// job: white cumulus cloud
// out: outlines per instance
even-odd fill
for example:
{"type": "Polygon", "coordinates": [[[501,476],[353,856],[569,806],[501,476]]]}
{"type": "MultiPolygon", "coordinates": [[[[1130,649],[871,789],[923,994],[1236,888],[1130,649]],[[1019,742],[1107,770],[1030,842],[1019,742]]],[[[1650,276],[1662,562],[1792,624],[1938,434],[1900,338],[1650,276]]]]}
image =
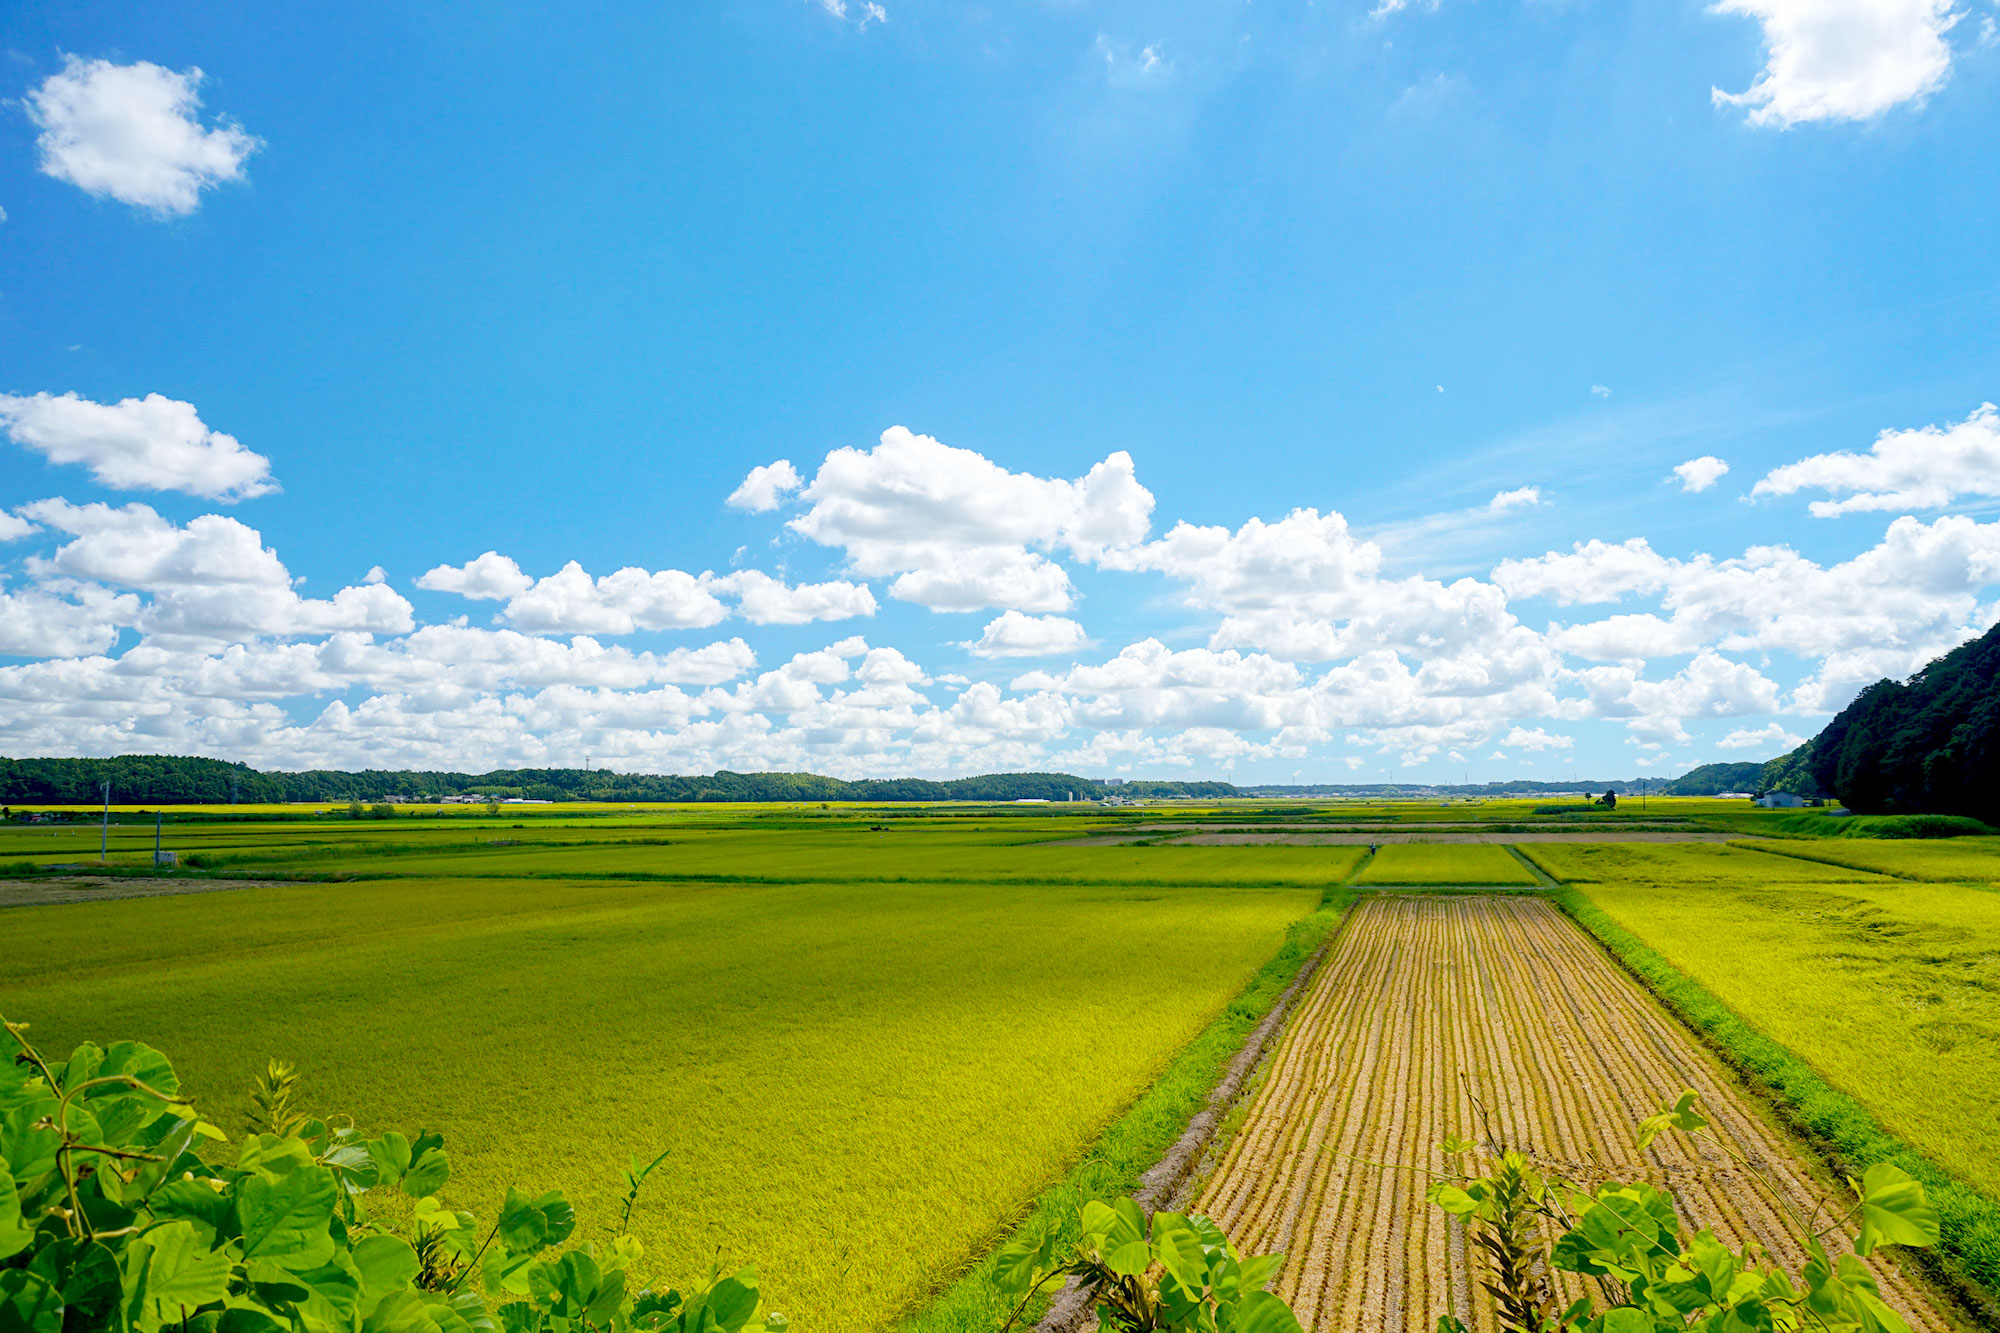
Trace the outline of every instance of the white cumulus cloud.
{"type": "Polygon", "coordinates": [[[1812,501],[1808,509],[1815,517],[1833,517],[1852,512],[1939,508],[1966,496],[1988,498],[2000,495],[2000,408],[1986,402],[1958,423],[1882,432],[1866,454],[1843,451],[1812,456],[1775,469],[1755,485],[1752,495],[1789,495],[1802,490],[1822,490],[1846,498],[1812,501]]]}
{"type": "Polygon", "coordinates": [[[1762,727],[1734,729],[1715,743],[1717,748],[1726,750],[1755,749],[1777,754],[1791,751],[1804,743],[1805,738],[1787,731],[1783,725],[1774,721],[1762,727]]]}
{"type": "Polygon", "coordinates": [[[1073,652],[1084,646],[1087,640],[1083,627],[1074,620],[1058,616],[1031,616],[1009,609],[987,624],[981,637],[964,645],[971,654],[984,658],[1041,657],[1073,652]]]}
{"type": "Polygon", "coordinates": [[[981,455],[894,426],[871,451],[845,447],[829,454],[802,496],[812,507],[788,526],[806,538],[844,551],[852,568],[862,576],[891,578],[889,595],[941,612],[1007,608],[1031,612],[1061,612],[1070,608],[1074,592],[1067,572],[1045,553],[1061,551],[1088,562],[1141,540],[1147,531],[1154,497],[1137,482],[1129,454],[1115,452],[1074,481],[1010,472],[981,455]]]}
{"type": "Polygon", "coordinates": [[[1713,90],[1715,104],[1746,107],[1750,124],[1783,128],[1816,120],[1866,120],[1903,103],[1919,103],[1945,84],[1950,72],[1952,53],[1944,35],[1961,17],[1952,0],[1717,0],[1715,12],[1755,18],[1762,26],[1767,62],[1750,87],[1740,94],[1713,90]]]}
{"type": "Polygon", "coordinates": [[[194,213],[202,189],[243,178],[243,163],[262,143],[231,121],[204,127],[199,121],[201,69],[176,72],[146,61],[125,65],[70,56],[63,69],[26,95],[26,111],[41,131],[37,142],[42,172],[87,191],[166,216],[194,213]]]}
{"type": "Polygon", "coordinates": [[[1723,460],[1711,455],[1706,455],[1677,464],[1672,470],[1673,475],[1678,478],[1685,492],[1699,493],[1712,487],[1719,479],[1730,471],[1729,465],[1723,460]]]}
{"type": "Polygon", "coordinates": [[[106,405],[84,399],[74,392],[54,395],[45,392],[30,396],[0,395],[0,427],[14,442],[60,464],[80,464],[89,468],[94,480],[112,489],[174,491],[216,500],[233,501],[271,493],[279,489],[272,478],[269,459],[244,447],[236,438],[205,426],[192,404],[154,394],[106,405]]]}
{"type": "Polygon", "coordinates": [[[743,481],[725,500],[729,506],[754,512],[765,512],[777,508],[784,496],[796,491],[804,483],[790,460],[780,459],[770,464],[754,467],[743,481]]]}

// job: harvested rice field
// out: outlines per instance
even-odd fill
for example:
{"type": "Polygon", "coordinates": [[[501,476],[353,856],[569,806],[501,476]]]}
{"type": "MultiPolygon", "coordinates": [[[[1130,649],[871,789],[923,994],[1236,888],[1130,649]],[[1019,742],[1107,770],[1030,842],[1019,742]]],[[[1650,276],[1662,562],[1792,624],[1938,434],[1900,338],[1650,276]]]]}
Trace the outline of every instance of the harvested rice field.
{"type": "MultiPolygon", "coordinates": [[[[1665,1012],[1550,904],[1536,896],[1380,896],[1365,899],[1300,1006],[1240,1124],[1192,1206],[1219,1222],[1241,1248],[1289,1255],[1276,1287],[1311,1330],[1429,1331],[1449,1311],[1481,1331],[1498,1327],[1462,1226],[1423,1201],[1426,1182],[1443,1162],[1436,1146],[1451,1134],[1520,1148],[1573,1179],[1646,1179],[1678,1193],[1690,1227],[1708,1226],[1730,1242],[1757,1240],[1794,1271],[1802,1256],[1783,1220],[1785,1206],[1806,1215],[1831,1194],[1785,1138],[1766,1123],[1737,1084],[1665,1012]],[[1632,1126],[1684,1088],[1696,1089],[1718,1133],[1764,1171],[1749,1173],[1706,1145],[1666,1134],[1644,1153],[1634,1146],[1632,1126]]],[[[1951,1328],[1912,1279],[1894,1266],[1877,1266],[1884,1296],[1919,1331],[1951,1328]]]]}

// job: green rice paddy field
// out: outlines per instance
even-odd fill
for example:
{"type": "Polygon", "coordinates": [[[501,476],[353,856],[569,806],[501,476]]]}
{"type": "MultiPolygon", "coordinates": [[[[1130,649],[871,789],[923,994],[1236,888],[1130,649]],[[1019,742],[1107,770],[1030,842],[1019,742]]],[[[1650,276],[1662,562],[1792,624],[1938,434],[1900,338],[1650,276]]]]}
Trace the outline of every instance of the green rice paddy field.
{"type": "MultiPolygon", "coordinates": [[[[0,1008],[58,1051],[83,1038],[138,1037],[170,1053],[197,1095],[235,1128],[246,1108],[242,1087],[270,1055],[301,1064],[313,1104],[373,1127],[440,1128],[454,1152],[456,1201],[489,1214],[508,1185],[567,1189],[587,1224],[610,1220],[627,1155],[672,1154],[640,1204],[636,1230],[669,1281],[724,1257],[759,1262],[775,1306],[824,1329],[878,1328],[930,1298],[989,1244],[1217,1019],[1356,861],[1351,848],[1307,849],[1257,865],[1236,849],[1011,849],[1022,831],[872,834],[867,825],[800,830],[714,830],[668,846],[619,846],[610,829],[541,830],[543,846],[405,850],[389,839],[342,839],[327,863],[382,877],[6,910],[0,1008]],[[596,871],[672,878],[592,878],[596,871]]],[[[304,834],[284,827],[225,829],[244,870],[297,870],[304,834]]],[[[13,860],[36,831],[19,830],[0,854],[13,860]]]]}
{"type": "MultiPolygon", "coordinates": [[[[2000,1198],[2000,839],[1894,842],[1803,837],[1730,843],[1389,844],[1382,847],[1078,843],[1086,835],[1234,826],[1532,823],[1526,802],[1475,805],[1174,807],[1125,814],[977,809],[754,807],[167,824],[162,840],[201,868],[263,881],[234,891],[5,909],[0,1008],[58,1051],[80,1038],[137,1037],[169,1052],[196,1094],[233,1129],[243,1122],[245,1081],[272,1055],[301,1064],[312,1103],[371,1127],[440,1128],[453,1148],[455,1200],[488,1214],[506,1186],[569,1191],[587,1227],[609,1219],[627,1154],[671,1153],[636,1215],[652,1278],[680,1278],[720,1257],[758,1262],[773,1303],[815,1329],[881,1329],[918,1314],[912,1333],[991,1327],[990,1311],[951,1285],[1068,1172],[1129,1179],[1176,1133],[1229,1053],[1352,892],[1488,885],[1533,891],[1541,881],[1515,853],[1574,890],[1960,1181],[2000,1198]]],[[[97,828],[0,825],[0,865],[95,864],[97,828]]],[[[1648,812],[1589,813],[1586,826],[1756,831],[1741,806],[1655,800],[1648,812]]],[[[136,869],[151,860],[149,825],[114,828],[110,863],[136,869]]]]}

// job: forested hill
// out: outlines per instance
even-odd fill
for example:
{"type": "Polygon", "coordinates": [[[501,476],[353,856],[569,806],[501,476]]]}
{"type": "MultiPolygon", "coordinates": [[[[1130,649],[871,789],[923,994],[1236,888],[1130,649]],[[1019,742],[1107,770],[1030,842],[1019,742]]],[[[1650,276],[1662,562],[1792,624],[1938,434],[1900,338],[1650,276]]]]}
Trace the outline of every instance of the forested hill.
{"type": "Polygon", "coordinates": [[[599,770],[557,769],[500,770],[483,774],[416,771],[361,771],[260,772],[244,765],[203,758],[131,755],[107,759],[0,759],[0,802],[89,804],[101,799],[104,782],[110,782],[112,801],[121,804],[261,803],[420,800],[463,794],[569,801],[981,801],[1093,799],[1112,793],[1134,796],[1182,795],[1207,797],[1235,795],[1237,789],[1229,783],[1134,781],[1115,786],[1060,773],[995,774],[947,781],[908,779],[848,781],[806,773],[717,773],[705,776],[625,775],[599,770]]]}
{"type": "Polygon", "coordinates": [[[2000,823],[2000,625],[1938,659],[1903,683],[1886,679],[1868,688],[1806,745],[1767,766],[1762,787],[1836,796],[1851,810],[1871,814],[1957,814],[2000,823]]]}
{"type": "Polygon", "coordinates": [[[1712,796],[1727,792],[1754,793],[1764,791],[1763,774],[1768,765],[1761,762],[1725,762],[1702,765],[1659,789],[1661,794],[1681,796],[1712,796]]]}

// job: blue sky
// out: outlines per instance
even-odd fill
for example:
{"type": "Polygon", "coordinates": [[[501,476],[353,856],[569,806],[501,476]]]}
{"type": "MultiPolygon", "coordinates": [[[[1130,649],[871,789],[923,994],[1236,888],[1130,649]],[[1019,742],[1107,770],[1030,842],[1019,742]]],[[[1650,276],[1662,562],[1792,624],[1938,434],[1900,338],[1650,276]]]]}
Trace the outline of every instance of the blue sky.
{"type": "Polygon", "coordinates": [[[1774,0],[1623,6],[1579,0],[1021,5],[763,1],[430,13],[400,7],[15,4],[0,23],[0,537],[0,753],[208,753],[270,767],[603,764],[634,771],[800,768],[854,775],[1023,768],[1277,781],[1617,776],[1778,754],[1878,676],[1901,675],[1994,622],[2000,579],[1998,396],[2000,45],[1990,0],[1774,0]]]}

